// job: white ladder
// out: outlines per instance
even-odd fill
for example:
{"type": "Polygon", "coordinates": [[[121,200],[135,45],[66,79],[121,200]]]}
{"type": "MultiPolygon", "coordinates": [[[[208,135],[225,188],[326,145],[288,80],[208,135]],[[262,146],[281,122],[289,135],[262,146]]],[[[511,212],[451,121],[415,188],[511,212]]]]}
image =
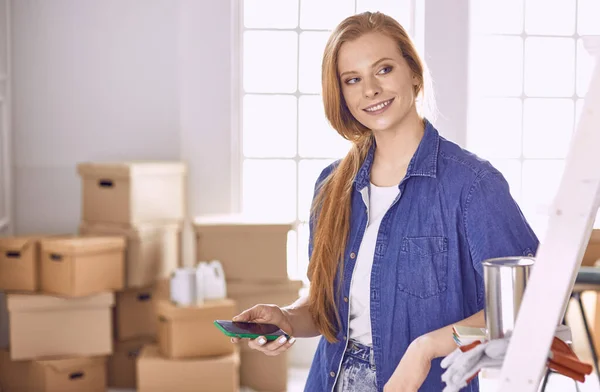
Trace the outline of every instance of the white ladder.
{"type": "Polygon", "coordinates": [[[582,113],[571,143],[562,179],[549,215],[548,227],[537,253],[535,266],[532,271],[506,355],[500,375],[499,383],[501,392],[536,392],[546,368],[547,358],[556,328],[561,321],[592,231],[594,220],[600,204],[600,37],[584,37],[584,43],[589,52],[596,57],[596,64],[585,100],[582,113]]]}

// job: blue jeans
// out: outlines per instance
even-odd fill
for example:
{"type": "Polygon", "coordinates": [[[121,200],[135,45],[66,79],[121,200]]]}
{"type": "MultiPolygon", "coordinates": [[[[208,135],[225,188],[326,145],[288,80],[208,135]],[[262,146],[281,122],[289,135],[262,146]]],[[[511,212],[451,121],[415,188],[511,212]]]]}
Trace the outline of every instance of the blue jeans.
{"type": "Polygon", "coordinates": [[[351,339],[345,352],[340,373],[337,382],[335,392],[364,392],[377,391],[375,365],[374,357],[372,348],[361,344],[351,339]]]}

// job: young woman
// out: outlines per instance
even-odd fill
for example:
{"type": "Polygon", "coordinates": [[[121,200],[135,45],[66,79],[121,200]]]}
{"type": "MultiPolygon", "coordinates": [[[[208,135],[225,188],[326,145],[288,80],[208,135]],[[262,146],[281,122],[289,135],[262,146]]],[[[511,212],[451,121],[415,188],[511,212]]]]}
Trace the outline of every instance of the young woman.
{"type": "MultiPolygon", "coordinates": [[[[488,258],[506,256],[534,256],[539,242],[510,194],[507,182],[492,165],[442,137],[430,122],[418,114],[417,102],[424,94],[424,66],[405,30],[393,19],[380,13],[364,13],[347,18],[332,33],[325,50],[322,69],[323,97],[327,118],[340,135],[353,143],[346,157],[326,168],[317,180],[311,222],[309,279],[310,295],[285,308],[258,304],[233,320],[274,323],[294,337],[287,341],[266,342],[261,338],[249,342],[250,347],[274,356],[288,349],[298,337],[322,336],[306,384],[306,391],[417,391],[438,392],[443,389],[441,359],[455,349],[451,328],[455,324],[484,327],[484,291],[482,261],[488,258]]],[[[479,383],[475,380],[464,389],[477,392],[479,383]]]]}

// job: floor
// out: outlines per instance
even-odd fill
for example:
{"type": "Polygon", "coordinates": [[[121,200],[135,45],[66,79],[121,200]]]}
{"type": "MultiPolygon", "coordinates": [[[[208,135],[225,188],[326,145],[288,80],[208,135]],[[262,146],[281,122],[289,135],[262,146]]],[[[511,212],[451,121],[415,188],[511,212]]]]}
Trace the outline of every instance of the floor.
{"type": "MultiPolygon", "coordinates": [[[[575,384],[573,380],[563,377],[559,375],[551,376],[545,392],[565,392],[576,391],[575,384]]],[[[308,373],[308,369],[290,369],[289,376],[288,388],[287,392],[303,392],[304,384],[308,373]]],[[[585,383],[579,385],[579,392],[600,392],[600,385],[597,378],[594,373],[588,377],[585,383]]],[[[496,392],[496,383],[492,380],[481,379],[481,392],[496,392]]],[[[114,389],[110,389],[109,392],[135,392],[134,390],[114,389]]],[[[258,392],[247,388],[242,388],[239,392],[258,392]]]]}

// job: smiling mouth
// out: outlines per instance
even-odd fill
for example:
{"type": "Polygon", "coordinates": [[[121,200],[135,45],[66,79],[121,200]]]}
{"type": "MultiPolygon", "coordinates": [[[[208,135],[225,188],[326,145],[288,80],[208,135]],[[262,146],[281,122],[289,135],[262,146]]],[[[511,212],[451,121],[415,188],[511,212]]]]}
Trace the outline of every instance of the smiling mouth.
{"type": "Polygon", "coordinates": [[[392,97],[392,99],[385,101],[381,102],[377,104],[372,105],[362,110],[371,113],[380,111],[391,104],[394,99],[392,97]]]}

